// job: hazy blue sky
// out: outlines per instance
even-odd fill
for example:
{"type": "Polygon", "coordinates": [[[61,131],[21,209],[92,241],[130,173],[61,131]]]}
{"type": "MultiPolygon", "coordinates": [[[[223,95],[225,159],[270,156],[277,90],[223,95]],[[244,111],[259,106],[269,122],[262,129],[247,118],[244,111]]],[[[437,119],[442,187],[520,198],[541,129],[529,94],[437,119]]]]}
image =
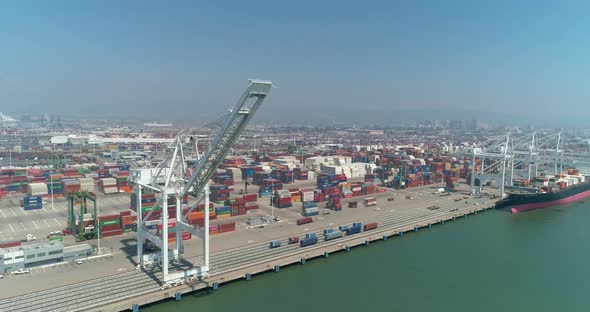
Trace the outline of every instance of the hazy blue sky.
{"type": "Polygon", "coordinates": [[[164,116],[200,119],[221,115],[221,110],[232,105],[245,87],[248,78],[272,79],[278,87],[260,112],[267,119],[285,112],[299,116],[319,114],[368,114],[406,109],[432,109],[437,111],[468,106],[473,109],[495,112],[510,109],[520,114],[529,111],[547,118],[566,116],[585,120],[590,108],[590,1],[278,1],[11,1],[0,1],[0,110],[12,113],[35,110],[62,112],[69,110],[129,114],[135,111],[144,116],[164,116]]]}

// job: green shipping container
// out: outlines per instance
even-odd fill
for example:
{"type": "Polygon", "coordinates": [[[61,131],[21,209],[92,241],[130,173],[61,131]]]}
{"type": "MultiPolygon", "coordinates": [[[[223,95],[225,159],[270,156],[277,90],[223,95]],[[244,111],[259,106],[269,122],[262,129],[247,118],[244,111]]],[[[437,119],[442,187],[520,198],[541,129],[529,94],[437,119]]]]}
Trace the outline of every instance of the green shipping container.
{"type": "Polygon", "coordinates": [[[118,219],[114,219],[116,220],[102,221],[101,220],[100,225],[103,226],[107,226],[111,225],[120,224],[120,220],[118,219]]]}
{"type": "Polygon", "coordinates": [[[160,211],[161,209],[157,206],[145,206],[147,207],[142,207],[142,209],[141,209],[143,213],[153,211],[151,210],[156,211],[160,211]]]}

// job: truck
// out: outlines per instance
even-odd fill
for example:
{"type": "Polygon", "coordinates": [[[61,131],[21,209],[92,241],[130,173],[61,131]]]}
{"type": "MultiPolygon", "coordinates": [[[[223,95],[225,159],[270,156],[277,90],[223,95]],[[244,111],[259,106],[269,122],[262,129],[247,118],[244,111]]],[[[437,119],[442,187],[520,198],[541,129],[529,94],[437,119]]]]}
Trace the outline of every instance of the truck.
{"type": "Polygon", "coordinates": [[[271,241],[270,242],[270,248],[276,248],[281,246],[281,241],[279,240],[273,240],[271,241]]]}
{"type": "Polygon", "coordinates": [[[299,243],[299,237],[297,236],[293,236],[295,237],[291,237],[288,239],[288,243],[291,244],[299,243]]]}

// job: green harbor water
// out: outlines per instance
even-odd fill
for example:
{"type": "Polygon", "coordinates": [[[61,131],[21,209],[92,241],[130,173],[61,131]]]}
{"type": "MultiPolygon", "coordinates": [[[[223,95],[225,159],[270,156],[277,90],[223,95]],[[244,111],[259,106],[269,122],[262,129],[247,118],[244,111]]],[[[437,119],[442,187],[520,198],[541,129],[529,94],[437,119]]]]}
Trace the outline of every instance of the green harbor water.
{"type": "Polygon", "coordinates": [[[332,255],[328,259],[318,258],[304,264],[282,268],[280,273],[268,273],[254,276],[250,282],[244,280],[221,286],[218,291],[184,296],[180,302],[169,301],[140,308],[141,311],[155,312],[172,311],[299,311],[494,311],[590,311],[590,202],[550,208],[514,215],[504,211],[492,210],[398,237],[332,255]]]}

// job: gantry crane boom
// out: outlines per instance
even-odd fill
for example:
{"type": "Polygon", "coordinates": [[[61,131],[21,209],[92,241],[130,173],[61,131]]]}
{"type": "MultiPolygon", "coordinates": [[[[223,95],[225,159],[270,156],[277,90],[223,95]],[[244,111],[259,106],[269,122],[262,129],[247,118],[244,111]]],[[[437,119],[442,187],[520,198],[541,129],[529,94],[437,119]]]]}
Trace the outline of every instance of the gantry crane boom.
{"type": "MultiPolygon", "coordinates": [[[[224,125],[218,133],[205,153],[197,162],[196,168],[183,189],[180,194],[181,197],[189,193],[196,197],[199,203],[204,197],[203,191],[216,170],[221,164],[245,127],[269,93],[273,83],[267,81],[251,80],[249,86],[232,110],[224,125]],[[253,103],[249,105],[248,99],[254,99],[253,103]]],[[[190,213],[196,207],[192,207],[186,214],[190,213]]]]}

